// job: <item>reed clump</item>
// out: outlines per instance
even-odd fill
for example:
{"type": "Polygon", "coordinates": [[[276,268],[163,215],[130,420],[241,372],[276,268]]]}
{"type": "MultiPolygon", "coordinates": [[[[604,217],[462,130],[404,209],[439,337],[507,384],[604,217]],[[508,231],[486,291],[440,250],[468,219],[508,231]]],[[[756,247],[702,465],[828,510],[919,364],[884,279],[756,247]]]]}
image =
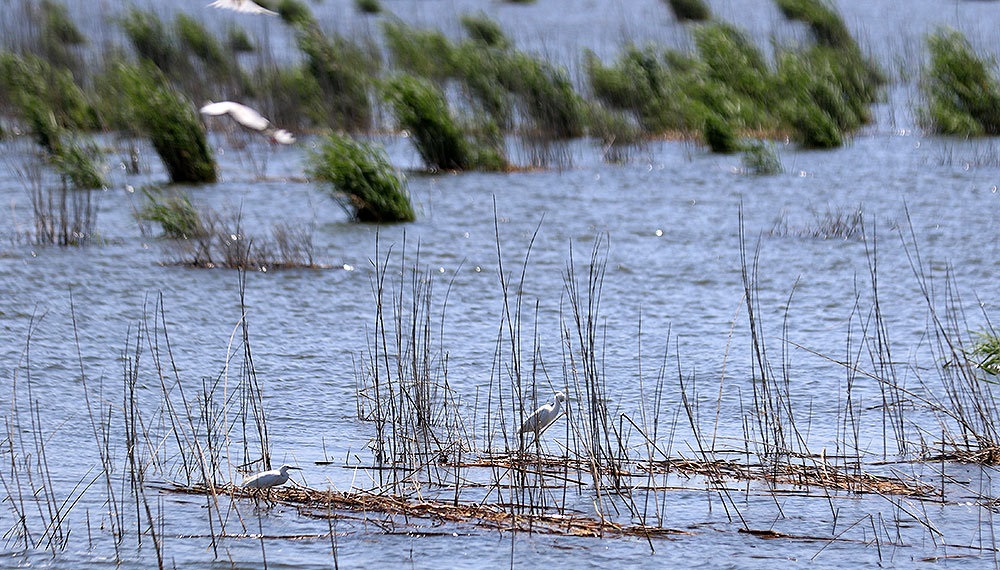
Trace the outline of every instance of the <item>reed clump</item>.
{"type": "Polygon", "coordinates": [[[666,0],[667,4],[677,20],[682,22],[689,21],[706,21],[711,19],[711,11],[705,0],[666,0]]]}
{"type": "Polygon", "coordinates": [[[507,37],[499,23],[493,20],[483,13],[476,14],[465,14],[460,17],[460,22],[470,40],[481,44],[487,47],[499,49],[506,49],[512,45],[511,40],[507,37]]]}
{"type": "Polygon", "coordinates": [[[991,69],[994,63],[977,55],[965,36],[956,30],[943,28],[928,36],[927,43],[930,54],[930,62],[924,70],[921,87],[925,102],[918,115],[925,128],[940,134],[964,136],[994,135],[1000,133],[1000,83],[991,69]]]}
{"type": "Polygon", "coordinates": [[[355,0],[355,6],[358,11],[364,14],[378,14],[382,12],[382,6],[378,0],[355,0]]]}
{"type": "Polygon", "coordinates": [[[380,63],[372,46],[365,47],[340,36],[328,36],[314,23],[297,25],[296,38],[299,49],[306,57],[306,69],[314,77],[322,92],[325,103],[326,123],[331,128],[356,132],[366,131],[372,127],[373,112],[369,98],[369,91],[380,63]]]}
{"type": "MultiPolygon", "coordinates": [[[[32,114],[51,114],[51,123],[61,129],[74,130],[89,130],[98,127],[97,115],[83,90],[77,83],[69,70],[52,66],[48,61],[32,54],[21,55],[8,51],[0,51],[0,108],[13,115],[26,119],[34,130],[38,118],[32,114]]],[[[45,132],[35,131],[36,137],[46,137],[45,132]]],[[[49,147],[43,141],[42,146],[49,147]]]]}
{"type": "Polygon", "coordinates": [[[146,201],[142,208],[137,213],[137,217],[142,220],[151,221],[159,223],[165,237],[176,239],[187,239],[207,235],[207,231],[197,208],[192,204],[188,195],[180,191],[167,191],[157,187],[144,187],[142,191],[146,201]]]}
{"type": "Polygon", "coordinates": [[[159,70],[149,65],[136,66],[121,64],[116,69],[117,84],[125,101],[141,132],[148,136],[170,175],[171,181],[177,183],[203,183],[214,182],[217,177],[216,165],[207,141],[205,129],[191,104],[184,95],[171,86],[159,70]]]}
{"type": "Polygon", "coordinates": [[[213,78],[216,84],[226,81],[239,80],[239,69],[234,59],[229,56],[219,41],[205,27],[202,23],[192,17],[179,13],[174,20],[174,30],[182,47],[199,61],[204,68],[203,76],[213,78]]]}
{"type": "Polygon", "coordinates": [[[391,19],[383,22],[382,29],[384,41],[396,68],[414,75],[440,82],[455,75],[454,51],[456,46],[440,31],[414,28],[398,20],[391,19]]]}
{"type": "Polygon", "coordinates": [[[87,38],[79,29],[73,21],[65,5],[51,0],[44,0],[38,5],[40,21],[37,40],[42,57],[55,66],[77,72],[81,66],[81,60],[77,49],[87,43],[87,38]]]}
{"type": "Polygon", "coordinates": [[[333,186],[333,196],[357,221],[375,223],[409,222],[416,218],[406,187],[405,180],[395,169],[382,149],[372,144],[356,141],[345,135],[335,133],[328,136],[319,149],[309,157],[308,174],[317,180],[329,183],[333,186]]]}
{"type": "Polygon", "coordinates": [[[280,18],[287,24],[296,28],[312,26],[317,23],[311,11],[306,4],[297,0],[279,0],[276,10],[279,14],[280,18]]]}
{"type": "Polygon", "coordinates": [[[156,14],[133,7],[129,10],[121,21],[121,26],[140,60],[147,60],[158,68],[171,79],[182,80],[190,75],[191,67],[187,56],[170,30],[156,14]]]}
{"type": "Polygon", "coordinates": [[[995,376],[1000,374],[1000,336],[989,332],[982,332],[977,335],[977,339],[974,343],[970,352],[977,366],[988,374],[995,376]]]}
{"type": "Polygon", "coordinates": [[[770,175],[782,173],[783,169],[781,162],[774,145],[763,141],[754,141],[743,145],[741,160],[743,167],[745,173],[756,175],[770,175]]]}
{"type": "Polygon", "coordinates": [[[585,67],[593,94],[608,107],[632,113],[648,135],[701,132],[703,139],[714,152],[732,152],[736,147],[729,143],[743,133],[769,133],[773,136],[791,135],[806,148],[834,148],[842,145],[845,136],[871,120],[870,108],[885,80],[851,37],[835,32],[840,16],[825,6],[819,13],[790,11],[797,19],[809,17],[818,22],[813,45],[792,48],[779,46],[773,65],[743,32],[726,23],[707,23],[693,30],[696,50],[690,54],[660,49],[653,45],[643,47],[629,46],[614,64],[606,65],[590,52],[585,57],[585,67]],[[719,136],[732,131],[733,137],[719,136]]]}
{"type": "Polygon", "coordinates": [[[824,0],[775,0],[778,9],[786,18],[804,23],[809,29],[816,42],[822,45],[840,49],[853,49],[855,41],[842,18],[831,5],[824,0]]]}
{"type": "Polygon", "coordinates": [[[414,76],[406,75],[397,75],[386,82],[383,88],[383,96],[391,105],[401,128],[408,132],[427,167],[432,169],[455,170],[483,169],[494,170],[503,168],[505,161],[496,149],[486,145],[478,146],[466,138],[462,128],[453,117],[444,94],[431,82],[414,76]]]}

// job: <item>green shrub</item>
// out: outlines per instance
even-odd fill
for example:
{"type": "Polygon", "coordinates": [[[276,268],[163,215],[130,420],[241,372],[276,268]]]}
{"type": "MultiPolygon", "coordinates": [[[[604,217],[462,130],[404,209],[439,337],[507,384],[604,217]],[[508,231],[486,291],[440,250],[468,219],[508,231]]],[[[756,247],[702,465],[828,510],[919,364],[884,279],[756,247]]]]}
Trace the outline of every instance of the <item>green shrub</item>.
{"type": "Polygon", "coordinates": [[[140,219],[159,223],[166,237],[178,239],[188,239],[206,235],[206,230],[198,210],[193,206],[188,196],[180,191],[167,192],[155,187],[143,187],[143,193],[147,201],[136,215],[140,219]]]}
{"type": "Polygon", "coordinates": [[[977,333],[978,339],[974,344],[970,354],[974,360],[976,366],[991,375],[996,375],[1000,374],[1000,337],[992,333],[977,333]]]}
{"type": "Polygon", "coordinates": [[[232,26],[227,29],[227,34],[226,45],[232,52],[239,53],[247,53],[255,51],[256,47],[245,30],[236,26],[232,26]]]}
{"type": "Polygon", "coordinates": [[[74,140],[69,143],[60,145],[59,151],[51,156],[51,160],[57,171],[68,181],[70,186],[76,189],[95,189],[107,186],[106,181],[96,161],[100,155],[95,145],[82,145],[74,140]]]}
{"type": "Polygon", "coordinates": [[[679,91],[680,83],[679,78],[689,73],[685,66],[688,60],[680,59],[673,63],[669,63],[657,54],[654,47],[640,48],[629,46],[615,64],[606,67],[593,53],[586,54],[585,67],[592,91],[599,100],[615,109],[632,111],[645,131],[651,133],[661,133],[688,128],[690,123],[685,107],[689,106],[688,97],[679,91]]]}
{"type": "Polygon", "coordinates": [[[381,148],[356,141],[344,135],[331,134],[318,150],[309,157],[308,174],[316,179],[332,184],[335,191],[334,196],[340,203],[358,222],[387,223],[412,221],[416,218],[405,187],[405,181],[396,171],[381,148]]]}
{"type": "Polygon", "coordinates": [[[148,12],[132,7],[121,22],[124,31],[135,51],[140,58],[151,62],[170,77],[182,77],[188,74],[190,65],[185,52],[181,50],[178,44],[158,16],[152,12],[148,12]]]}
{"type": "Polygon", "coordinates": [[[702,0],[667,0],[668,5],[678,21],[705,21],[711,19],[711,12],[707,4],[702,0]]]}
{"type": "Polygon", "coordinates": [[[455,74],[454,57],[454,47],[444,34],[436,30],[419,30],[397,20],[388,20],[383,23],[382,28],[386,46],[396,67],[411,74],[436,80],[440,80],[455,74]]]}
{"type": "Polygon", "coordinates": [[[72,130],[87,130],[97,128],[97,116],[80,87],[74,82],[72,73],[65,69],[54,68],[45,60],[31,54],[22,56],[8,51],[0,51],[0,105],[7,103],[11,104],[11,112],[19,115],[30,123],[37,119],[30,116],[35,113],[51,113],[57,127],[72,130]]]}
{"type": "Polygon", "coordinates": [[[815,41],[821,45],[837,48],[855,48],[856,44],[843,20],[833,7],[823,0],[775,0],[778,8],[786,18],[803,22],[808,26],[815,41]]]}
{"type": "Polygon", "coordinates": [[[174,23],[174,29],[183,47],[206,64],[209,69],[216,72],[221,71],[229,72],[230,63],[225,55],[221,45],[208,31],[200,21],[184,14],[177,14],[174,23]]]}
{"type": "Polygon", "coordinates": [[[919,112],[923,124],[932,131],[943,134],[970,136],[1000,134],[1000,85],[990,68],[994,66],[994,61],[983,59],[976,54],[966,38],[958,30],[940,29],[928,37],[928,46],[930,53],[930,63],[925,69],[921,88],[926,102],[919,112]]]}
{"type": "Polygon", "coordinates": [[[304,3],[297,0],[280,0],[277,10],[281,19],[289,25],[296,28],[306,28],[316,26],[316,21],[310,9],[304,3]]]}
{"type": "Polygon", "coordinates": [[[65,5],[51,0],[42,0],[40,7],[43,19],[43,34],[51,36],[62,45],[81,45],[86,43],[86,38],[72,20],[65,5]]]}
{"type": "Polygon", "coordinates": [[[475,110],[488,117],[491,122],[504,129],[514,129],[514,97],[504,84],[503,77],[506,54],[497,50],[483,49],[483,45],[472,42],[466,42],[457,47],[452,53],[452,63],[463,88],[463,93],[475,110]]]}
{"type": "Polygon", "coordinates": [[[506,36],[498,23],[483,13],[475,15],[466,14],[461,17],[460,21],[469,38],[473,41],[492,48],[505,49],[511,46],[511,42],[506,36]]]}
{"type": "Polygon", "coordinates": [[[382,8],[378,0],[355,0],[355,6],[359,12],[367,14],[377,14],[381,12],[382,8]]]}
{"type": "Polygon", "coordinates": [[[837,148],[843,145],[843,135],[833,118],[817,105],[813,104],[798,106],[790,115],[790,122],[793,129],[795,139],[806,148],[823,149],[837,148]]]}
{"type": "Polygon", "coordinates": [[[38,35],[39,51],[46,60],[55,66],[74,70],[80,68],[80,59],[74,52],[72,48],[86,44],[86,38],[72,20],[65,5],[51,0],[42,0],[39,5],[39,14],[40,18],[38,35]]]}
{"type": "Polygon", "coordinates": [[[712,152],[726,154],[734,153],[741,149],[739,140],[732,125],[726,119],[715,113],[709,113],[705,119],[703,129],[703,137],[712,152]]]}
{"type": "Polygon", "coordinates": [[[534,125],[543,135],[559,138],[569,138],[581,136],[585,129],[585,118],[582,99],[573,87],[565,70],[553,67],[549,63],[521,52],[512,52],[509,56],[502,58],[498,82],[520,99],[522,111],[532,118],[534,125]]]}
{"type": "Polygon", "coordinates": [[[444,94],[431,83],[423,79],[406,75],[400,75],[389,79],[383,89],[383,96],[392,107],[401,128],[407,130],[425,164],[431,169],[466,170],[472,166],[469,148],[462,132],[449,111],[444,94]]]}
{"type": "Polygon", "coordinates": [[[296,38],[299,48],[306,55],[306,68],[315,79],[323,94],[328,125],[334,128],[352,131],[364,131],[371,127],[373,113],[369,96],[369,88],[378,67],[377,58],[372,52],[339,36],[329,38],[314,24],[297,29],[296,38]]]}
{"type": "Polygon", "coordinates": [[[327,117],[323,92],[315,78],[301,65],[290,65],[286,66],[275,66],[259,69],[253,83],[255,99],[259,102],[272,123],[291,130],[303,130],[327,125],[327,117]]]}
{"type": "Polygon", "coordinates": [[[123,64],[118,66],[118,85],[122,87],[124,99],[141,132],[149,136],[155,149],[163,162],[173,183],[197,183],[214,182],[217,177],[216,166],[206,139],[205,129],[196,112],[193,104],[171,86],[160,71],[149,66],[132,66],[123,64]]]}
{"type": "Polygon", "coordinates": [[[745,172],[756,175],[770,175],[782,173],[783,169],[781,163],[773,144],[766,143],[762,141],[755,141],[744,146],[741,160],[745,172]]]}
{"type": "Polygon", "coordinates": [[[701,59],[707,67],[709,78],[724,84],[737,93],[745,96],[756,102],[768,103],[772,96],[770,74],[765,58],[760,51],[744,33],[728,24],[715,23],[698,27],[694,31],[694,39],[701,59]]]}

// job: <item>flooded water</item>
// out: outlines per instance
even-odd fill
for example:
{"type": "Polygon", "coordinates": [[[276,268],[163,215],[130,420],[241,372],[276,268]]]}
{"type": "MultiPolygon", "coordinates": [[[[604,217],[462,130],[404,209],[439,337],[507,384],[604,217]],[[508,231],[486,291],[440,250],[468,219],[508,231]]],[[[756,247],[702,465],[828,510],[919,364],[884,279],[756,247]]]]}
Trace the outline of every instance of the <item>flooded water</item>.
{"type": "MultiPolygon", "coordinates": [[[[876,121],[839,150],[816,152],[778,143],[784,173],[762,177],[742,174],[739,157],[710,154],[690,142],[656,141],[631,150],[625,163],[607,163],[598,144],[582,139],[555,150],[562,159],[554,167],[506,174],[407,174],[419,220],[384,227],[356,224],[318,185],[303,180],[304,158],[318,140],[306,135],[293,147],[234,149],[214,133],[221,182],[187,189],[195,205],[240,212],[245,235],[264,241],[276,222],[309,229],[319,269],[276,270],[246,274],[245,307],[253,364],[266,414],[273,463],[304,467],[292,480],[314,489],[378,490],[381,475],[373,469],[375,425],[359,418],[359,396],[376,337],[375,266],[389,256],[388,288],[405,323],[412,268],[434,289],[427,307],[435,379],[446,378],[476,453],[501,452],[516,420],[510,415],[511,363],[501,273],[521,311],[523,377],[545,399],[557,389],[570,393],[569,413],[543,435],[542,450],[556,456],[581,449],[581,367],[568,281],[574,275],[584,288],[592,251],[605,267],[596,316],[595,359],[614,422],[659,425],[655,445],[672,459],[744,459],[766,447],[762,413],[754,407],[756,367],[742,271],[755,273],[754,311],[773,376],[788,393],[781,416],[794,450],[817,458],[859,457],[866,472],[929,485],[921,497],[699,476],[678,470],[630,479],[630,500],[597,495],[592,484],[545,487],[540,500],[581,516],[657,525],[680,532],[656,538],[509,532],[465,523],[348,511],[331,523],[290,505],[256,506],[246,499],[213,508],[203,496],[173,492],[181,460],[160,386],[182,387],[194,411],[205,384],[219,383],[215,404],[238,416],[233,387],[243,373],[240,284],[236,270],[181,267],[170,244],[134,220],[144,185],[168,179],[153,151],[141,145],[142,173],[126,174],[117,151],[108,152],[111,187],[95,194],[97,241],[84,247],[37,246],[22,237],[34,224],[25,169],[37,152],[25,136],[1,141],[0,345],[3,495],[24,499],[0,505],[0,567],[149,568],[159,563],[149,529],[160,539],[164,566],[183,568],[521,567],[640,566],[691,568],[998,566],[995,468],[958,463],[910,461],[940,447],[949,401],[929,304],[963,335],[988,330],[1000,303],[1000,152],[992,139],[968,142],[922,135],[913,120],[914,86],[896,82],[876,109],[876,121]],[[173,477],[150,468],[145,508],[130,493],[127,480],[125,357],[138,358],[135,397],[146,421],[139,455],[174,467],[173,477]],[[66,548],[24,545],[44,535],[50,493],[65,511],[66,548]],[[886,334],[899,392],[888,395],[871,352],[880,325],[886,334]],[[13,461],[39,461],[41,440],[48,463],[30,481],[11,472],[13,461]],[[859,210],[867,240],[835,234],[831,220],[850,221],[859,210]],[[874,319],[871,264],[876,263],[881,322],[874,319]],[[110,491],[102,474],[102,452],[116,469],[110,491]]],[[[500,21],[522,48],[541,50],[572,67],[584,47],[611,55],[627,40],[682,45],[688,40],[660,1],[539,0],[525,5],[464,0],[383,0],[383,7],[407,21],[458,32],[457,15],[482,10],[500,21]]],[[[895,2],[836,2],[848,22],[879,60],[897,71],[919,65],[922,36],[939,24],[958,26],[979,44],[995,40],[1000,3],[920,0],[901,9],[895,2]]],[[[710,1],[717,16],[749,29],[759,42],[799,35],[768,2],[710,1]]],[[[323,23],[342,32],[375,33],[377,21],[355,15],[352,2],[327,0],[313,7],[323,23]]],[[[499,469],[470,467],[462,500],[509,503],[521,495],[490,488],[499,469]]],[[[273,33],[274,50],[281,50],[280,25],[212,11],[193,0],[177,8],[273,33]]],[[[234,422],[224,455],[226,481],[240,481],[244,432],[234,422]]],[[[400,168],[416,167],[420,159],[406,138],[388,137],[382,141],[400,168]]],[[[99,13],[70,2],[87,26],[108,26],[117,5],[103,2],[99,13]]],[[[425,482],[407,487],[414,501],[455,492],[425,482]]],[[[627,429],[627,446],[639,461],[651,452],[637,429],[627,429]]],[[[514,161],[524,164],[533,150],[514,142],[514,161]]]]}

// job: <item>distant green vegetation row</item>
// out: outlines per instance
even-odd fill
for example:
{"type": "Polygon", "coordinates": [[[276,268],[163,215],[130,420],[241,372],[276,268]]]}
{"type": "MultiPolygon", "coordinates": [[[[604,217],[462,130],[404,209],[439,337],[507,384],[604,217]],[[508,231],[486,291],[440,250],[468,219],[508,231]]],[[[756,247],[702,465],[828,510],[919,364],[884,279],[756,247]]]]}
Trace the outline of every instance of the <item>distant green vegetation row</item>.
{"type": "MultiPolygon", "coordinates": [[[[753,139],[789,137],[808,148],[834,148],[871,119],[871,108],[886,80],[882,71],[864,53],[836,11],[824,0],[774,0],[782,15],[806,27],[811,40],[801,45],[775,45],[766,52],[738,28],[713,19],[705,1],[669,0],[665,3],[693,37],[694,50],[682,52],[655,45],[626,45],[615,61],[603,61],[591,52],[582,53],[583,85],[577,85],[566,69],[517,48],[497,23],[478,13],[461,17],[465,38],[453,39],[438,30],[414,28],[383,15],[380,38],[359,41],[323,31],[306,5],[298,0],[261,2],[277,11],[293,32],[302,62],[279,65],[270,54],[244,55],[257,48],[243,30],[232,27],[222,39],[210,33],[198,19],[181,13],[167,23],[153,13],[132,8],[119,20],[128,44],[104,49],[97,58],[83,58],[86,39],[59,3],[47,0],[28,13],[39,33],[0,52],[0,112],[25,125],[58,164],[71,164],[75,138],[77,131],[111,130],[150,136],[175,181],[211,181],[216,173],[195,108],[206,100],[234,99],[252,105],[285,129],[365,134],[383,128],[381,110],[387,110],[395,126],[408,132],[428,169],[509,169],[504,140],[512,135],[552,141],[585,136],[626,144],[650,137],[675,136],[698,139],[716,153],[751,149],[753,139]]],[[[922,83],[921,121],[932,132],[966,135],[995,134],[1000,128],[1000,92],[989,61],[978,57],[960,33],[943,29],[929,38],[930,61],[922,83]]],[[[373,14],[383,11],[378,2],[356,2],[356,9],[373,14]]]]}

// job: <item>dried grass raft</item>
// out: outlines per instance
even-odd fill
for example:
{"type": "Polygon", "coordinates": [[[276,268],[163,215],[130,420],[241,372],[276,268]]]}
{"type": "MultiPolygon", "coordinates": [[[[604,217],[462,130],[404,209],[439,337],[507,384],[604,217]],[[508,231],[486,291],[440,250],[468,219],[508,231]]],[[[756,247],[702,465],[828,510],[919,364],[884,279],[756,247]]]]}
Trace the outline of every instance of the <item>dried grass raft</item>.
{"type": "MultiPolygon", "coordinates": [[[[444,523],[467,524],[507,532],[521,532],[586,537],[608,537],[631,536],[646,538],[656,538],[690,533],[682,530],[639,524],[620,524],[604,518],[554,513],[520,513],[505,509],[502,505],[487,503],[448,502],[425,499],[412,499],[401,495],[319,490],[303,487],[271,488],[264,491],[245,489],[232,485],[215,487],[215,492],[237,498],[264,498],[269,501],[297,508],[303,514],[317,518],[341,518],[343,512],[386,515],[433,521],[437,524],[444,523]]],[[[211,490],[203,485],[171,487],[172,492],[191,494],[211,494],[211,490]]]]}
{"type": "Polygon", "coordinates": [[[849,471],[825,463],[809,464],[782,462],[768,465],[743,463],[731,460],[718,460],[704,461],[672,458],[668,460],[649,462],[647,468],[655,472],[666,472],[673,471],[683,474],[703,476],[717,482],[723,479],[759,481],[803,487],[813,487],[846,491],[859,494],[868,493],[883,495],[897,495],[918,498],[926,498],[937,494],[934,487],[916,480],[870,474],[860,471],[849,471]]]}

